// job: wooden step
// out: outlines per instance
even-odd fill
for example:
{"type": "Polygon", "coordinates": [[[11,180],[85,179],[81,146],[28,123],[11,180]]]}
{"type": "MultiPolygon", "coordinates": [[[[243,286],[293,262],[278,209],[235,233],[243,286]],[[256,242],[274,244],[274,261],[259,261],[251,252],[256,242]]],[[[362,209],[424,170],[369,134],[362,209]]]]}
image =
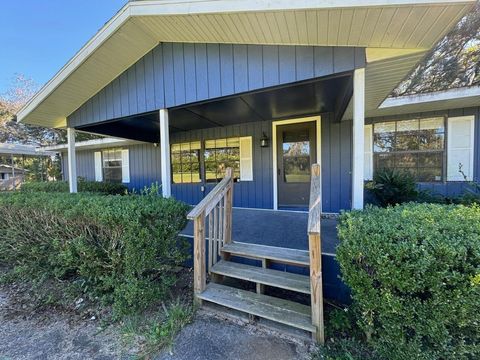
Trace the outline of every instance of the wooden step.
{"type": "Polygon", "coordinates": [[[213,266],[211,270],[212,273],[225,276],[249,281],[265,285],[298,292],[306,294],[310,294],[310,285],[309,276],[301,275],[253,266],[222,260],[213,266]]]}
{"type": "Polygon", "coordinates": [[[281,263],[302,266],[309,266],[310,262],[308,251],[295,249],[262,245],[248,243],[235,242],[223,246],[222,251],[233,255],[257,259],[266,259],[281,263]]]}
{"type": "Polygon", "coordinates": [[[312,324],[311,317],[311,310],[309,306],[269,296],[259,294],[214,283],[209,283],[205,291],[198,296],[200,299],[260,317],[273,321],[311,332],[315,332],[315,328],[312,324]]]}

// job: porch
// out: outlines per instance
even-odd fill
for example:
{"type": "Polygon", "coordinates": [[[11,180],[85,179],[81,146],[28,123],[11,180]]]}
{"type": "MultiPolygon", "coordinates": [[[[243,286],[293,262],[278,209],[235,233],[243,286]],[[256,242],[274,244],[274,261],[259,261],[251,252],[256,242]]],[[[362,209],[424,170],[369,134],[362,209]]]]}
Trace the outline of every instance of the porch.
{"type": "MultiPolygon", "coordinates": [[[[308,206],[310,166],[316,162],[322,165],[322,213],[339,213],[342,209],[363,208],[363,157],[365,71],[362,67],[348,71],[213,99],[95,123],[80,122],[72,116],[69,139],[68,160],[68,173],[70,178],[76,178],[74,131],[80,131],[141,141],[151,145],[149,153],[139,157],[129,159],[127,153],[124,160],[132,165],[132,170],[140,169],[145,173],[153,167],[157,172],[157,182],[161,184],[162,193],[192,205],[198,204],[215,186],[223,177],[227,166],[234,169],[234,207],[249,208],[306,210],[308,206]],[[345,110],[353,102],[354,113],[353,120],[341,120],[345,110]],[[154,151],[160,159],[153,164],[148,160],[142,163],[142,159],[151,158],[154,151]]],[[[97,170],[102,171],[102,156],[95,160],[95,175],[90,177],[98,180],[97,170]]],[[[351,57],[351,66],[355,67],[355,57],[351,57]]],[[[134,174],[137,179],[142,174],[134,174]]]]}
{"type": "MultiPolygon", "coordinates": [[[[286,211],[279,211],[259,209],[233,208],[232,241],[244,243],[252,243],[260,245],[273,246],[297,249],[302,250],[308,250],[308,235],[306,231],[308,223],[308,212],[286,211]]],[[[335,250],[339,242],[336,228],[338,221],[335,217],[327,217],[322,219],[321,224],[322,248],[322,254],[328,256],[335,256],[335,250]]],[[[194,232],[194,226],[193,221],[189,221],[187,226],[179,235],[189,238],[193,238],[194,232]]]]}

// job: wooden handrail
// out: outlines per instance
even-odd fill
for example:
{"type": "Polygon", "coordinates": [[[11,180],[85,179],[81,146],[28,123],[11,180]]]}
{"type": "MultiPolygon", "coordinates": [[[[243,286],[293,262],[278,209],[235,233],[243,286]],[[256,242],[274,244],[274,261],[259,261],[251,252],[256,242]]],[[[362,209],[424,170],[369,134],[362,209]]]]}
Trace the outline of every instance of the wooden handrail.
{"type": "Polygon", "coordinates": [[[312,323],[315,327],[316,331],[314,335],[314,339],[324,345],[324,327],[323,304],[322,260],[321,243],[321,206],[322,202],[321,197],[321,168],[319,164],[313,164],[311,170],[311,184],[308,223],[309,250],[310,262],[311,307],[312,313],[312,323]]]}
{"type": "Polygon", "coordinates": [[[227,167],[225,177],[187,216],[187,218],[194,221],[194,297],[196,302],[200,305],[201,301],[198,296],[206,289],[206,273],[216,264],[221,253],[222,246],[231,242],[232,226],[233,192],[233,170],[227,167]],[[206,263],[207,257],[206,234],[208,230],[208,268],[206,263]]]}
{"type": "Polygon", "coordinates": [[[220,183],[217,184],[213,190],[209,192],[205,198],[191,210],[187,216],[188,219],[193,220],[201,214],[205,210],[210,207],[213,201],[227,189],[230,184],[232,180],[232,173],[231,168],[228,168],[226,172],[226,176],[222,179],[220,183]]]}

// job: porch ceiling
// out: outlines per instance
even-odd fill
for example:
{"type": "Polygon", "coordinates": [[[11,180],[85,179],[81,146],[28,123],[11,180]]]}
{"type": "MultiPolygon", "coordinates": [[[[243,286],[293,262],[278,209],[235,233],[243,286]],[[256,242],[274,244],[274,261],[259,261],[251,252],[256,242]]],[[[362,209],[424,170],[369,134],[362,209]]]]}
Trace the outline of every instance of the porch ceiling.
{"type": "MultiPolygon", "coordinates": [[[[450,29],[474,4],[475,0],[334,0],[327,1],[309,0],[296,1],[285,0],[243,0],[158,0],[154,1],[133,1],[129,2],[60,70],[18,114],[19,121],[49,127],[65,127],[65,118],[160,42],[189,42],[255,44],[338,46],[351,46],[373,48],[402,49],[414,52],[418,49],[428,49],[450,29]]],[[[392,80],[391,88],[396,85],[392,80]]]]}
{"type": "Polygon", "coordinates": [[[172,131],[182,131],[260,121],[281,119],[291,117],[305,116],[327,112],[335,112],[339,104],[337,99],[342,99],[352,81],[351,73],[347,75],[312,81],[277,88],[266,91],[253,92],[199,104],[195,104],[173,109],[170,113],[170,125],[172,131]]]}
{"type": "MultiPolygon", "coordinates": [[[[217,99],[206,102],[193,104],[171,109],[169,113],[170,132],[176,132],[226,126],[258,121],[281,119],[292,117],[299,117],[328,112],[336,112],[346,106],[351,94],[349,92],[352,85],[352,74],[348,73],[340,76],[323,78],[270,89],[217,99]]],[[[105,135],[141,141],[154,142],[159,142],[159,115],[157,111],[134,116],[128,117],[93,125],[79,127],[78,130],[105,135]]]]}

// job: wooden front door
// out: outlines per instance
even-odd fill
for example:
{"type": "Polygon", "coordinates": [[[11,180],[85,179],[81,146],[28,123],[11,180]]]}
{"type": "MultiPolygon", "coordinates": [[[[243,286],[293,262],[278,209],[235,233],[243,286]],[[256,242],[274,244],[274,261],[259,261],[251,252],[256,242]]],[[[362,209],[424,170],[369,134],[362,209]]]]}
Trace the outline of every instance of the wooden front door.
{"type": "Polygon", "coordinates": [[[311,165],[317,162],[316,156],[317,152],[316,146],[317,142],[316,135],[316,121],[309,121],[311,122],[297,123],[277,126],[277,177],[278,207],[294,207],[298,207],[303,208],[308,207],[309,200],[311,169],[311,165]]]}

